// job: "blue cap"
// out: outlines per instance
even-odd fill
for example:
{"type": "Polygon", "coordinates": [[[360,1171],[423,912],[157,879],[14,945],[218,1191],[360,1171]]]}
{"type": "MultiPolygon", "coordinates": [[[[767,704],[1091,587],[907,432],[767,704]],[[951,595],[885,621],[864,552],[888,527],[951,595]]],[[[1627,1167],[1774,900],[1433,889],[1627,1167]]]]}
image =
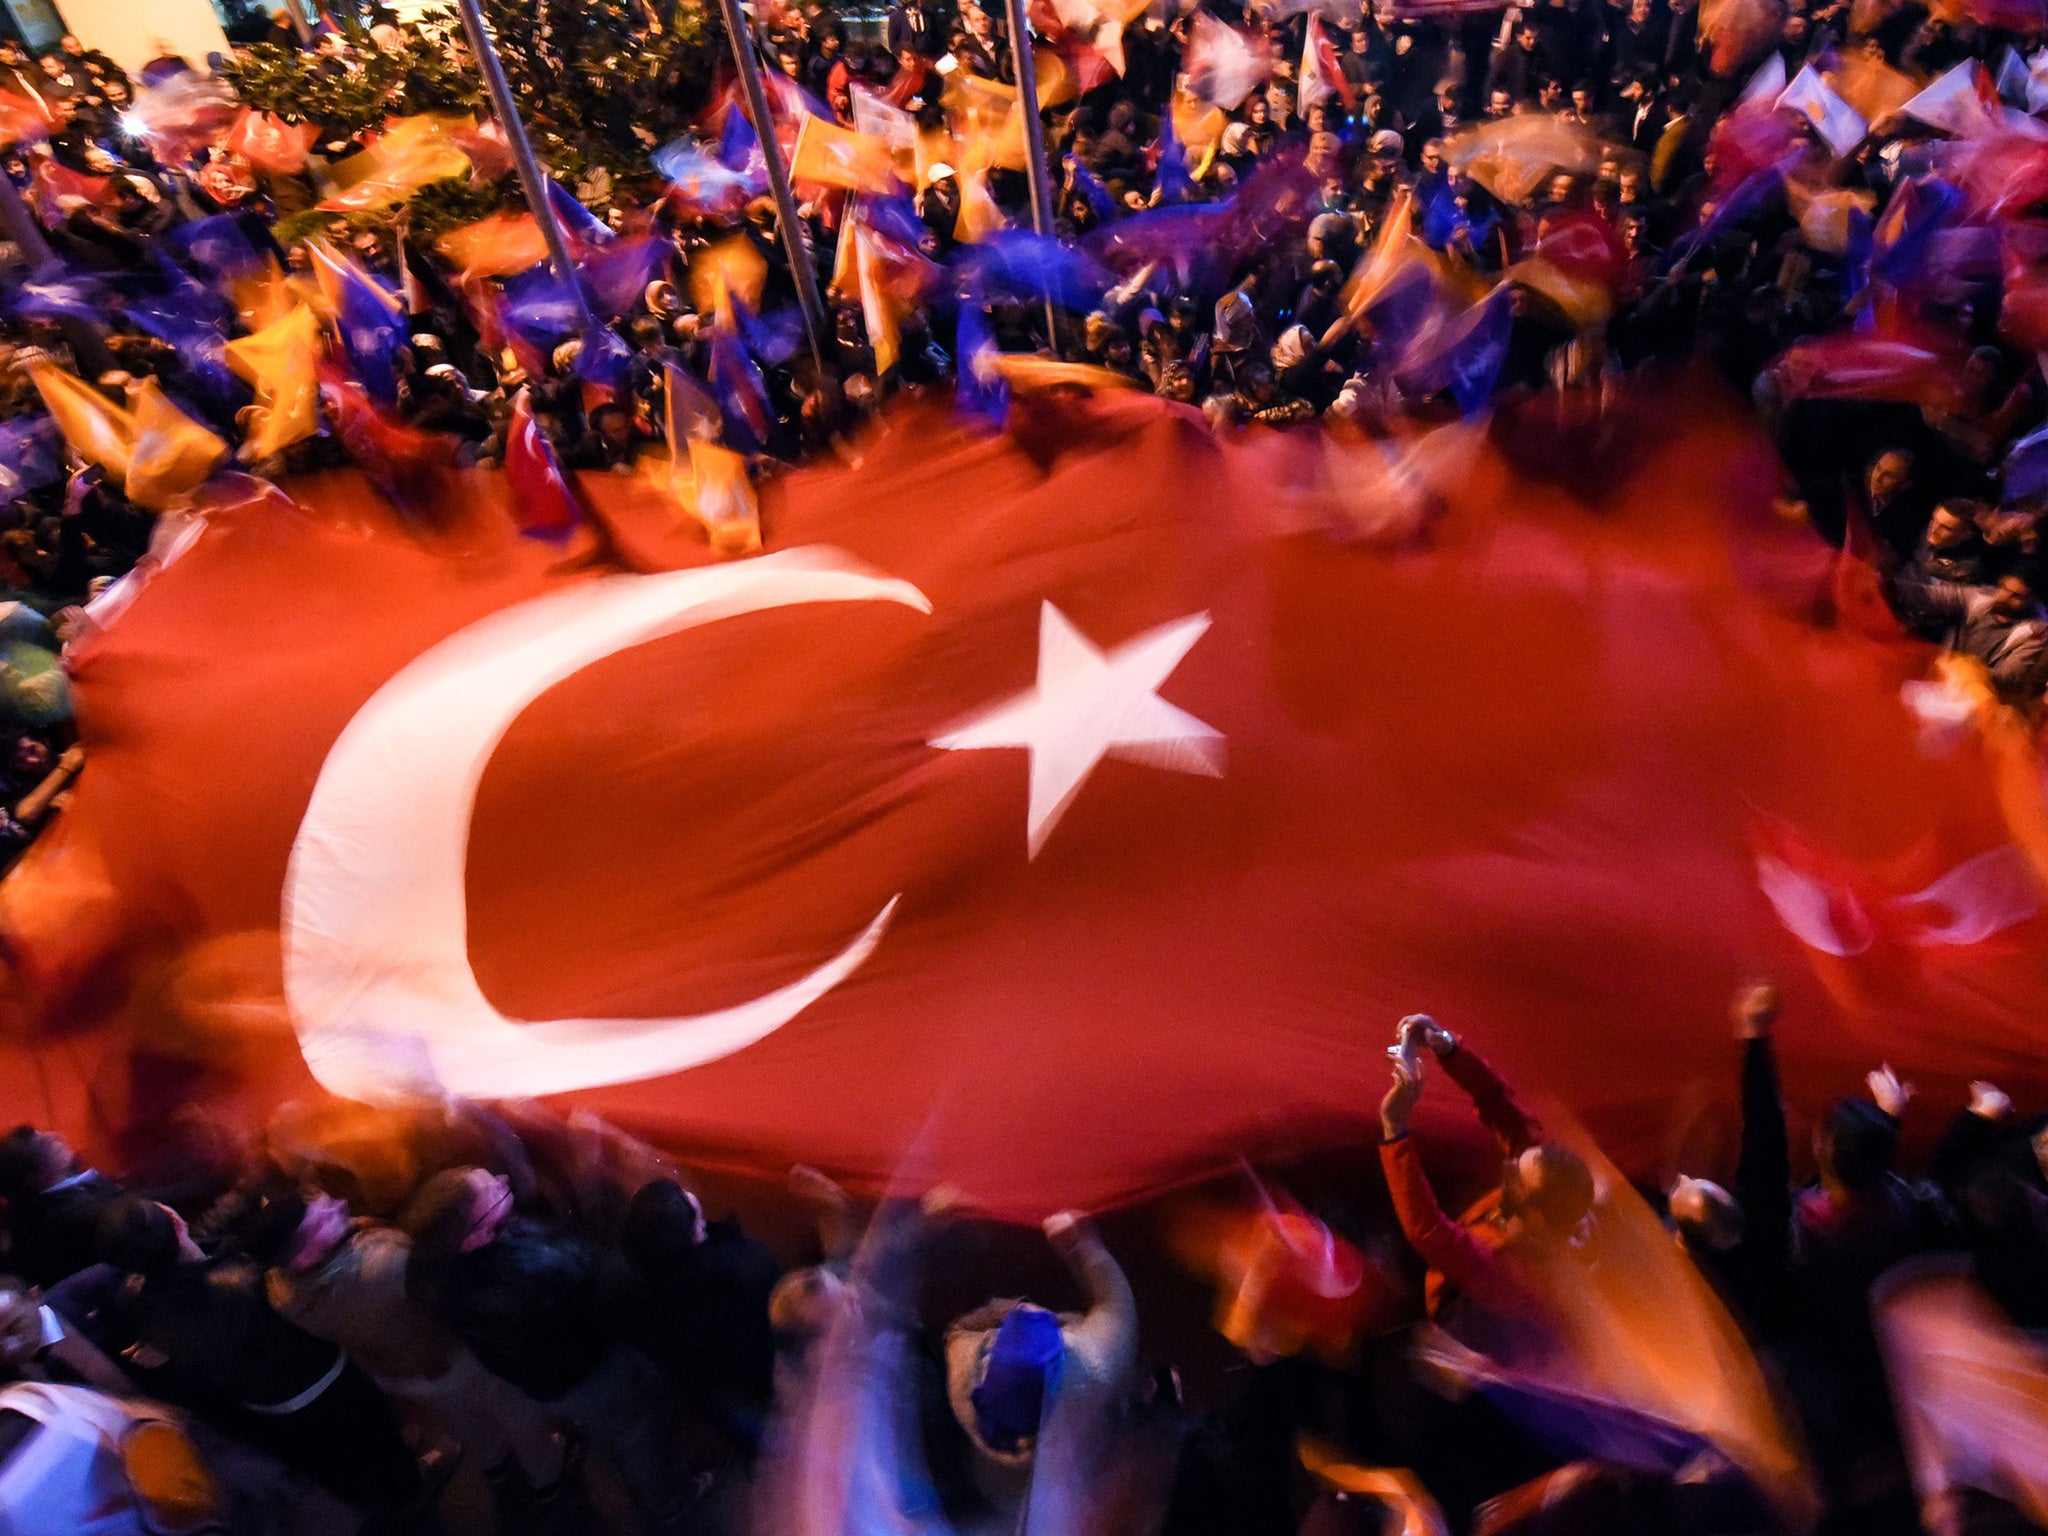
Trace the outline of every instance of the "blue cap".
{"type": "Polygon", "coordinates": [[[1022,1441],[1037,1434],[1047,1397],[1057,1388],[1065,1347],[1057,1317],[1043,1308],[1020,1305],[1003,1318],[988,1353],[983,1378],[969,1395],[975,1411],[977,1433],[991,1447],[1004,1454],[1015,1450],[1022,1441]]]}

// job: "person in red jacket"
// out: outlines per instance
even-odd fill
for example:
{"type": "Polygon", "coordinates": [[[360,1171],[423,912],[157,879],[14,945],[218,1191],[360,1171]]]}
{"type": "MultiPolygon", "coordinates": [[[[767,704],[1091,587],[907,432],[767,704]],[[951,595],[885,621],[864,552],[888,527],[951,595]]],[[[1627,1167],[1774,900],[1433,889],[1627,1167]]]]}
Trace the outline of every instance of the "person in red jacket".
{"type": "Polygon", "coordinates": [[[1493,1354],[1498,1324],[1509,1324],[1516,1343],[1528,1342],[1521,1330],[1538,1323],[1543,1311],[1527,1262],[1538,1246],[1576,1242],[1592,1212],[1595,1184],[1585,1162],[1567,1148],[1541,1140],[1541,1126],[1517,1102],[1511,1090],[1477,1053],[1424,1014],[1403,1019],[1398,1043],[1391,1051],[1395,1079],[1382,1104],[1382,1165],[1399,1222],[1409,1243],[1428,1264],[1428,1309],[1471,1346],[1493,1354]],[[1501,1186],[1454,1220],[1440,1206],[1408,1131],[1410,1116],[1422,1090],[1425,1061],[1430,1055],[1468,1095],[1485,1127],[1499,1139],[1506,1161],[1501,1186]]]}

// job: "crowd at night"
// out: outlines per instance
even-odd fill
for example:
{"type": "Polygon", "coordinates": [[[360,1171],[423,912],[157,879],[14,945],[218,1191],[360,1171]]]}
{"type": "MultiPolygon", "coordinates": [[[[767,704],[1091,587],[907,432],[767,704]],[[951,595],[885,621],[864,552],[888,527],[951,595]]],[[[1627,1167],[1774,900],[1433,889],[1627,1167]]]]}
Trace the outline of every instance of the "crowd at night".
{"type": "MultiPolygon", "coordinates": [[[[57,820],[81,771],[66,651],[107,628],[213,499],[247,503],[333,470],[429,537],[453,484],[500,473],[520,532],[547,543],[595,531],[595,565],[631,565],[606,528],[601,476],[655,484],[721,559],[762,546],[762,488],[862,446],[920,399],[995,434],[1023,397],[1150,395],[1218,439],[1284,431],[1403,443],[1453,424],[1597,420],[1647,378],[1689,374],[1752,410],[1782,463],[1773,515],[1839,552],[1832,600],[1881,643],[1912,636],[1973,667],[1991,706],[2035,726],[2048,688],[2048,379],[2048,13],[2034,0],[1560,0],[1539,4],[1053,0],[1031,6],[1039,122],[1026,123],[1003,11],[909,0],[872,15],[765,4],[752,19],[771,123],[754,123],[715,12],[641,3],[490,9],[524,125],[512,134],[489,111],[454,13],[253,17],[230,54],[122,66],[71,36],[42,57],[0,42],[8,276],[0,288],[0,852],[13,861],[57,820]],[[520,188],[519,131],[549,173],[539,219],[520,188]],[[769,171],[785,162],[799,229],[782,225],[769,171]]],[[[948,1313],[933,1300],[977,1210],[954,1190],[869,1202],[805,1167],[782,1197],[808,1220],[763,1242],[656,1149],[588,1116],[454,1098],[430,1110],[293,1106],[248,1140],[204,1139],[101,1172],[47,1128],[0,1138],[0,1526],[24,1531],[925,1533],[1824,1532],[1995,1532],[2048,1522],[2048,1143],[2039,1106],[1978,1082],[1967,1106],[1923,1106],[1887,1066],[1791,1136],[1772,1042],[1779,1001],[1760,983],[1735,999],[1726,1080],[1740,1101],[1739,1163],[1633,1191],[1540,1122],[1490,1066],[1486,1020],[1361,1020],[1358,1055],[1393,1060],[1368,1195],[1266,1199],[1229,1242],[1212,1339],[1187,1371],[1166,1345],[1207,1302],[1181,1283],[1154,1304],[1117,1221],[1046,1220],[1054,1295],[948,1313]],[[1551,1321],[1562,1286],[1605,1265],[1738,1354],[1748,1392],[1713,1425],[1661,1420],[1551,1321]],[[1470,1211],[1442,1209],[1408,1121],[1437,1077],[1464,1094],[1504,1159],[1470,1211]],[[9,1503],[22,1435],[105,1423],[177,1433],[9,1503]],[[1998,1383],[2016,1402],[2003,1443],[1968,1445],[1958,1401],[1998,1383]],[[95,1497],[136,1513],[74,1528],[95,1497]],[[1657,1239],[1631,1249],[1624,1195],[1657,1239]]]]}

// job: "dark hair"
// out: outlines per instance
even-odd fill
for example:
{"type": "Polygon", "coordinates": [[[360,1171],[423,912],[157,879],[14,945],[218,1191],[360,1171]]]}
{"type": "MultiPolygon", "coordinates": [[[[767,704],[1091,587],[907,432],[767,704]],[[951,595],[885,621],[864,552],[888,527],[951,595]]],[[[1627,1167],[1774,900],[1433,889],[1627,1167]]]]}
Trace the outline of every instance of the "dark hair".
{"type": "Polygon", "coordinates": [[[278,1265],[289,1257],[297,1234],[309,1207],[305,1198],[293,1190],[267,1197],[246,1219],[238,1232],[239,1246],[251,1259],[266,1266],[278,1265]]]}
{"type": "Polygon", "coordinates": [[[122,1196],[102,1211],[97,1222],[96,1245],[100,1259],[121,1272],[148,1277],[174,1267],[179,1259],[179,1242],[175,1217],[161,1204],[134,1196],[122,1196]]]}
{"type": "Polygon", "coordinates": [[[1815,1150],[1823,1171],[1847,1190],[1861,1190],[1871,1186],[1891,1170],[1899,1132],[1896,1121],[1868,1099],[1848,1097],[1837,1100],[1825,1114],[1815,1150]]]}
{"type": "Polygon", "coordinates": [[[27,1192],[29,1182],[35,1175],[41,1162],[40,1137],[33,1125],[20,1124],[0,1138],[0,1195],[13,1200],[27,1192]]]}
{"type": "Polygon", "coordinates": [[[632,1197],[622,1223],[619,1240],[621,1251],[635,1267],[649,1274],[671,1273],[688,1263],[696,1247],[700,1207],[675,1180],[663,1178],[643,1185],[632,1197]]]}
{"type": "Polygon", "coordinates": [[[414,1260],[433,1264],[454,1257],[472,1226],[473,1196],[469,1186],[470,1167],[460,1166],[436,1173],[420,1185],[399,1215],[398,1226],[413,1239],[414,1260]]]}

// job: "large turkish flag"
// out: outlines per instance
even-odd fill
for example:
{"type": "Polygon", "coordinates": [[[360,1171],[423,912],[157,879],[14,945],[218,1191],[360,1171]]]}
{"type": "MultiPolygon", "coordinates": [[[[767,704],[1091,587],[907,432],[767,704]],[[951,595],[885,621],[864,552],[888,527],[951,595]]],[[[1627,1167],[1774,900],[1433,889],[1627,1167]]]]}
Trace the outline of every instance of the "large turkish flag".
{"type": "MultiPolygon", "coordinates": [[[[1774,974],[1791,994],[1782,1041],[1792,1096],[1808,1109],[1887,1057],[1935,1102],[1991,1075],[2023,1102],[2048,1094],[2048,976],[2041,919],[1971,743],[1927,745],[1899,690],[1927,660],[1826,623],[1827,551],[1768,510],[1778,469],[1736,403],[1695,386],[1639,393],[1626,426],[1633,457],[1591,500],[1569,492],[1571,438],[1532,420],[1399,468],[1375,445],[1265,432],[1226,442],[1149,396],[1024,404],[1010,435],[979,436],[930,407],[893,415],[855,464],[806,468],[763,492],[769,557],[688,574],[609,576],[513,534],[497,481],[479,477],[451,531],[410,533],[349,478],[218,510],[76,658],[87,766],[73,805],[0,895],[31,1024],[8,1108],[102,1134],[153,1107],[137,1057],[184,1062],[178,1086],[257,1110],[308,1085],[279,991],[281,910],[296,1014],[323,1081],[361,1091],[434,1077],[468,1093],[574,1088],[577,1098],[695,1158],[773,1172],[800,1158],[874,1185],[908,1164],[1008,1214],[1108,1202],[1286,1145],[1368,1136],[1394,1020],[1418,1008],[1469,1034],[1521,1086],[1569,1105],[1631,1173],[1656,1174],[1733,1077],[1725,1000],[1745,976],[1774,974]],[[1424,527],[1399,514],[1416,465],[1447,495],[1424,527]],[[1901,914],[1878,942],[1837,909],[1855,895],[1901,914]],[[1988,920],[1972,881],[1994,865],[2003,884],[1988,920]]],[[[707,559],[644,485],[587,481],[642,564],[689,567],[707,559]]]]}

